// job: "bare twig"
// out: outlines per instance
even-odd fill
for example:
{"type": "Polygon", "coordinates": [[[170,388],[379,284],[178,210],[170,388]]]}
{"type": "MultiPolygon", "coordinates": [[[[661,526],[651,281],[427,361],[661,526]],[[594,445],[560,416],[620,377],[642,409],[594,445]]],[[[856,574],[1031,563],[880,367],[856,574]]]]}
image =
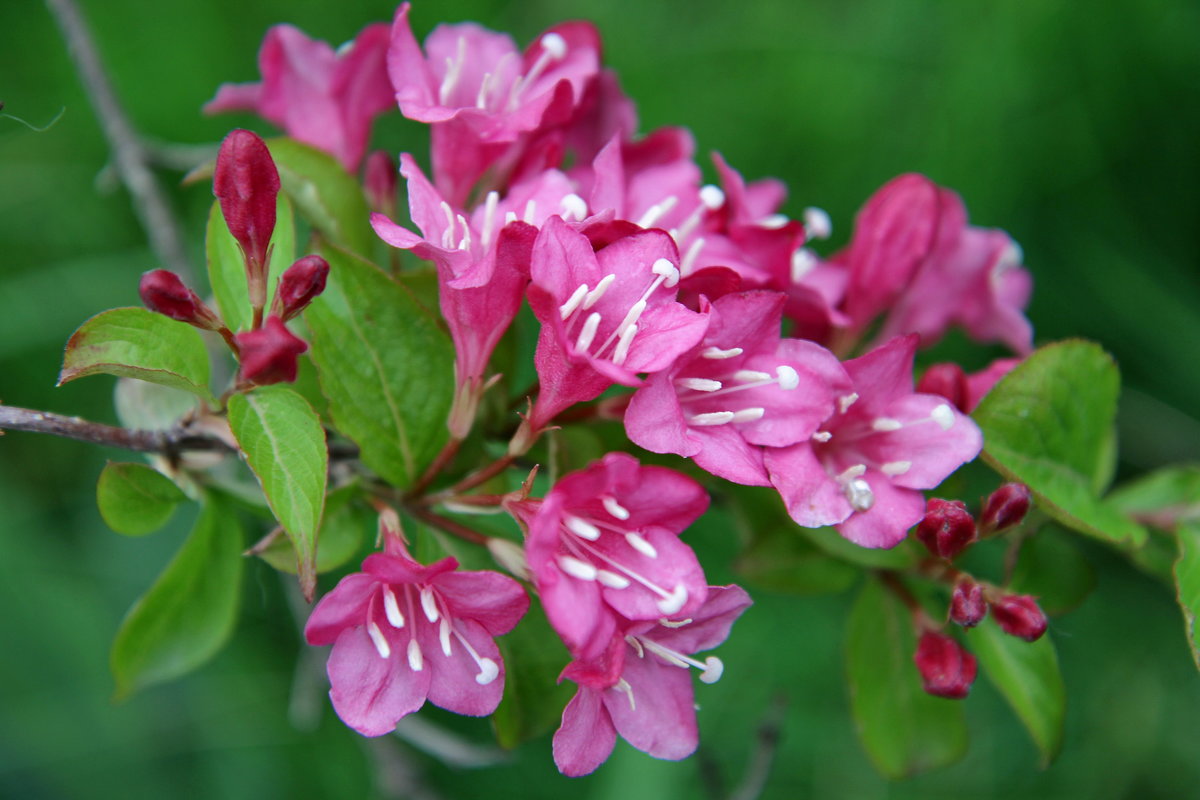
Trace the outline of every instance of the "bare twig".
{"type": "Polygon", "coordinates": [[[167,200],[149,167],[150,158],[143,143],[127,118],[115,95],[87,26],[74,0],[44,0],[61,30],[112,151],[117,171],[132,195],[136,212],[146,233],[152,248],[163,266],[177,273],[187,282],[191,277],[180,229],[167,200]]]}
{"type": "Polygon", "coordinates": [[[415,517],[426,523],[454,536],[477,545],[487,545],[488,537],[466,526],[423,508],[415,506],[408,506],[407,510],[415,517]]]}
{"type": "Polygon", "coordinates": [[[762,794],[772,767],[781,735],[783,721],[787,706],[786,697],[777,694],[761,722],[757,734],[757,745],[741,782],[731,796],[731,800],[754,800],[762,794]]]}
{"type": "Polygon", "coordinates": [[[190,451],[231,452],[230,446],[216,436],[179,429],[165,431],[129,429],[41,411],[0,405],[0,429],[44,433],[91,443],[137,451],[169,454],[190,451]]]}

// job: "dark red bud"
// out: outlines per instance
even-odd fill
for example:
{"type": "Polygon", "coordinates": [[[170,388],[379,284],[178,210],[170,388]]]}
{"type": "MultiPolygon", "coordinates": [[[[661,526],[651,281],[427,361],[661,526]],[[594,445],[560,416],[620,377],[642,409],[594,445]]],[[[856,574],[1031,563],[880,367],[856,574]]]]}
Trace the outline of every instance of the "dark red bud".
{"type": "Polygon", "coordinates": [[[985,534],[1006,529],[1015,525],[1022,521],[1030,508],[1031,500],[1031,491],[1026,485],[1019,483],[1009,483],[1003,485],[990,495],[986,502],[980,521],[981,532],[985,534]]]}
{"type": "Polygon", "coordinates": [[[948,400],[961,412],[969,414],[969,388],[966,374],[959,365],[952,363],[938,363],[927,368],[917,385],[915,392],[942,396],[948,400]]]}
{"type": "Polygon", "coordinates": [[[921,637],[914,656],[914,660],[923,682],[924,691],[932,695],[959,700],[967,696],[977,674],[977,659],[950,636],[934,631],[926,631],[921,637]]]}
{"type": "Polygon", "coordinates": [[[283,382],[294,382],[297,374],[297,357],[308,350],[308,344],[292,334],[279,317],[272,315],[267,318],[265,326],[258,330],[238,334],[235,338],[240,349],[239,357],[241,364],[240,374],[242,379],[258,385],[265,385],[283,382]]]}
{"type": "Polygon", "coordinates": [[[987,604],[984,598],[983,587],[969,578],[962,578],[956,584],[953,590],[949,612],[949,616],[952,621],[964,627],[973,627],[979,624],[987,614],[987,604]]]}
{"type": "Polygon", "coordinates": [[[395,216],[396,197],[398,182],[398,169],[395,162],[386,151],[376,150],[369,154],[366,160],[364,178],[364,188],[372,209],[390,216],[395,216]]]}
{"type": "Polygon", "coordinates": [[[949,560],[955,557],[976,538],[976,530],[974,521],[962,501],[952,501],[933,498],[928,501],[925,516],[919,524],[916,533],[918,538],[923,542],[933,555],[949,560]]]}
{"type": "Polygon", "coordinates": [[[1045,633],[1048,623],[1047,618],[1032,596],[1026,595],[1006,595],[991,604],[993,618],[1005,633],[1031,642],[1037,640],[1045,633]]]}
{"type": "Polygon", "coordinates": [[[156,312],[203,329],[216,330],[222,327],[222,323],[213,311],[173,272],[162,268],[144,273],[139,283],[139,294],[146,307],[156,312]]]}
{"type": "Polygon", "coordinates": [[[276,200],[280,186],[279,174],[265,142],[255,134],[247,130],[235,129],[223,140],[217,157],[213,183],[214,195],[218,198],[227,226],[241,248],[246,260],[251,302],[254,307],[261,308],[265,301],[268,246],[276,223],[276,200]]]}
{"type": "Polygon", "coordinates": [[[272,306],[272,314],[280,316],[283,321],[290,320],[302,311],[313,299],[324,291],[328,274],[330,269],[328,262],[320,256],[308,255],[296,261],[281,276],[272,306]]]}

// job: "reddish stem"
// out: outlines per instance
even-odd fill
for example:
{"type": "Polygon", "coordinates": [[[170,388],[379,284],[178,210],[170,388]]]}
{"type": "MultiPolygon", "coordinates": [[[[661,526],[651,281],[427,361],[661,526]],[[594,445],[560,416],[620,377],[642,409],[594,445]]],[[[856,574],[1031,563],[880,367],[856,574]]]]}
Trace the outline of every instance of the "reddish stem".
{"type": "Polygon", "coordinates": [[[415,517],[445,532],[477,545],[486,546],[489,537],[461,524],[422,507],[410,506],[407,510],[415,517]]]}

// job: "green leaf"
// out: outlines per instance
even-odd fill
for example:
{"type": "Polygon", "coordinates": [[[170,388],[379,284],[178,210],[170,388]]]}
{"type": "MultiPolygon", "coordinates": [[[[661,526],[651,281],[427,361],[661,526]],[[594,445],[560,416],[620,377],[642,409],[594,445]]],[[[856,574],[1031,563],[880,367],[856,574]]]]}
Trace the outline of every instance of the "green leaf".
{"type": "Polygon", "coordinates": [[[846,662],[853,714],[860,738],[870,758],[881,773],[896,780],[953,763],[965,754],[967,746],[967,731],[961,702],[925,694],[914,660],[915,638],[910,611],[875,579],[869,579],[851,610],[846,636],[846,662]]]}
{"type": "Polygon", "coordinates": [[[1021,542],[1018,559],[1008,588],[1017,593],[1036,596],[1043,611],[1053,616],[1068,612],[1078,606],[1095,587],[1096,581],[1094,570],[1074,540],[1064,530],[1053,524],[1047,524],[1035,534],[1021,542]]]}
{"type": "Polygon", "coordinates": [[[1119,374],[1111,358],[1096,344],[1080,341],[1069,341],[1042,347],[1025,360],[987,394],[973,415],[985,436],[984,459],[1007,478],[1027,484],[1036,496],[1040,507],[1065,526],[1111,542],[1137,546],[1145,541],[1146,531],[1098,496],[1110,474],[1113,449],[1111,437],[1119,388],[1119,374]]]}
{"type": "Polygon", "coordinates": [[[156,531],[166,523],[179,503],[187,498],[172,481],[157,471],[143,464],[109,462],[101,473],[97,488],[97,500],[101,516],[112,530],[126,535],[139,536],[156,531]]]}
{"type": "Polygon", "coordinates": [[[842,561],[864,567],[903,570],[915,565],[921,555],[916,548],[920,546],[912,539],[905,539],[895,547],[890,549],[866,548],[849,541],[840,535],[834,527],[808,528],[793,525],[792,530],[814,544],[817,548],[842,561]]]}
{"type": "Polygon", "coordinates": [[[330,241],[360,255],[369,253],[373,237],[369,224],[369,210],[360,184],[329,154],[289,138],[276,138],[267,142],[279,172],[282,189],[291,199],[301,215],[330,241]]]}
{"type": "Polygon", "coordinates": [[[1197,629],[1196,621],[1200,610],[1200,522],[1188,522],[1181,525],[1178,530],[1179,556],[1175,564],[1174,572],[1177,590],[1177,598],[1184,616],[1186,636],[1196,665],[1200,669],[1200,633],[1197,629]]]}
{"type": "Polygon", "coordinates": [[[236,619],[243,563],[241,530],[235,515],[215,498],[209,496],[188,539],[148,592],[134,604],[121,625],[113,645],[110,660],[118,697],[124,697],[146,686],[178,677],[199,666],[218,652],[232,632],[236,619]]]}
{"type": "Polygon", "coordinates": [[[303,398],[289,388],[277,385],[259,388],[249,395],[233,395],[228,406],[229,423],[251,469],[259,480],[268,503],[296,549],[301,586],[309,599],[315,590],[316,572],[316,538],[322,515],[327,475],[328,458],[324,431],[318,418],[303,398]]]}
{"type": "Polygon", "coordinates": [[[142,308],[130,307],[110,310],[97,315],[85,322],[68,340],[58,384],[63,384],[84,376],[100,373],[133,378],[187,391],[213,403],[209,388],[210,366],[207,350],[198,331],[189,325],[142,308]]]}
{"type": "Polygon", "coordinates": [[[769,531],[756,536],[749,547],[740,555],[735,565],[735,571],[749,583],[768,590],[799,595],[810,595],[841,592],[849,588],[859,576],[860,570],[845,562],[831,557],[790,529],[781,531],[769,531]]]}
{"type": "MultiPolygon", "coordinates": [[[[229,231],[218,202],[214,202],[209,215],[206,234],[206,252],[209,280],[221,315],[227,326],[234,332],[250,330],[252,318],[244,259],[237,242],[229,231]]],[[[267,288],[267,306],[268,310],[280,275],[295,261],[295,238],[294,217],[291,205],[283,193],[277,198],[276,226],[272,236],[267,288]]]]}
{"type": "Polygon", "coordinates": [[[309,306],[304,315],[312,334],[312,358],[317,367],[322,391],[329,401],[329,413],[338,431],[359,445],[361,461],[397,488],[408,486],[436,454],[447,436],[445,425],[453,389],[453,350],[446,335],[405,289],[373,265],[337,248],[327,248],[321,252],[332,266],[326,291],[309,306]]]}
{"type": "Polygon", "coordinates": [[[1161,469],[1120,487],[1113,492],[1109,499],[1115,507],[1156,528],[1163,530],[1173,530],[1179,523],[1200,521],[1200,465],[1179,465],[1161,469]]]}
{"type": "Polygon", "coordinates": [[[1065,714],[1065,691],[1053,642],[1047,634],[1032,643],[1005,634],[990,617],[970,632],[970,648],[976,654],[985,674],[1001,693],[1025,726],[1039,750],[1043,766],[1048,765],[1056,756],[1062,745],[1065,714]]]}
{"type": "Polygon", "coordinates": [[[196,404],[195,397],[191,393],[135,379],[123,378],[117,380],[114,392],[114,407],[119,421],[124,427],[154,430],[167,430],[175,426],[183,416],[193,410],[196,404]]]}
{"type": "MultiPolygon", "coordinates": [[[[351,560],[360,551],[365,535],[375,527],[375,516],[366,507],[352,501],[362,492],[357,485],[348,485],[331,492],[326,498],[324,512],[317,538],[316,571],[320,574],[336,569],[351,560]]],[[[279,537],[257,555],[277,570],[294,574],[298,572],[298,559],[295,548],[286,537],[279,537]]]]}
{"type": "Polygon", "coordinates": [[[509,750],[523,742],[548,732],[559,723],[562,711],[576,690],[575,684],[565,681],[558,683],[558,676],[569,660],[568,654],[550,625],[538,601],[534,599],[528,612],[512,632],[498,640],[505,666],[505,684],[503,698],[491,718],[499,745],[509,750]]]}

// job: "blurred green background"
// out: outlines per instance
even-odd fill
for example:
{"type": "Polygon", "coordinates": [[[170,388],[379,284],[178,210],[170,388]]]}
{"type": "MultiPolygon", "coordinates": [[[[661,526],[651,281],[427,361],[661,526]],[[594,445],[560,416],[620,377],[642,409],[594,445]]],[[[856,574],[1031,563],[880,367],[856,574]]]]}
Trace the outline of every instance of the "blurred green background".
{"type": "MultiPolygon", "coordinates": [[[[369,742],[343,728],[327,708],[312,658],[306,660],[282,582],[261,564],[250,564],[242,620],[231,647],[199,673],[114,706],[106,652],[121,617],[170,557],[191,520],[180,518],[163,534],[132,541],[107,531],[94,507],[94,483],[107,454],[81,444],[12,433],[0,439],[0,797],[479,797],[683,798],[729,796],[753,757],[757,725],[785,698],[781,742],[762,796],[830,798],[1182,798],[1200,793],[1200,688],[1170,592],[1097,546],[1086,549],[1099,577],[1099,592],[1051,626],[1068,685],[1065,753],[1045,771],[1015,718],[982,679],[967,702],[972,741],[968,758],[950,769],[891,785],[875,775],[855,739],[842,677],[841,638],[849,597],[793,598],[762,591],[725,648],[725,679],[698,691],[702,737],[700,757],[678,764],[652,761],[622,744],[595,777],[569,782],[553,770],[548,738],[532,741],[493,767],[453,767],[397,738],[369,742]]],[[[1123,477],[1200,453],[1200,236],[1200,7],[1192,0],[981,2],[922,0],[682,2],[448,0],[418,3],[412,14],[419,37],[440,21],[477,20],[526,42],[549,24],[574,16],[594,19],[606,39],[606,57],[639,107],[643,131],[668,123],[692,127],[702,152],[719,150],[749,178],[777,175],[791,186],[790,213],[815,204],[831,212],[839,246],[858,206],[880,184],[902,171],[920,170],[963,194],[975,224],[1006,228],[1022,245],[1037,285],[1030,313],[1040,343],[1072,335],[1097,339],[1117,357],[1126,380],[1119,422],[1123,477]]],[[[41,126],[66,106],[59,122],[42,134],[0,117],[0,401],[114,422],[106,377],[53,388],[64,341],[80,322],[102,309],[136,303],[137,276],[156,265],[123,191],[106,176],[107,148],[49,13],[35,0],[0,1],[0,96],[6,111],[41,126]]],[[[381,0],[80,0],[117,90],[135,124],[147,137],[171,143],[215,143],[236,123],[271,130],[249,117],[204,118],[198,111],[220,82],[256,80],[255,52],[268,25],[286,20],[332,43],[346,40],[369,21],[390,19],[394,7],[381,0]]],[[[201,274],[203,223],[211,197],[207,185],[177,189],[178,173],[163,172],[201,274]]],[[[719,523],[695,533],[715,581],[732,577],[715,559],[732,552],[719,523]]],[[[393,117],[377,128],[376,144],[392,150],[421,147],[419,130],[393,117]]],[[[487,742],[486,722],[453,721],[433,712],[427,720],[475,743],[487,742]]]]}

